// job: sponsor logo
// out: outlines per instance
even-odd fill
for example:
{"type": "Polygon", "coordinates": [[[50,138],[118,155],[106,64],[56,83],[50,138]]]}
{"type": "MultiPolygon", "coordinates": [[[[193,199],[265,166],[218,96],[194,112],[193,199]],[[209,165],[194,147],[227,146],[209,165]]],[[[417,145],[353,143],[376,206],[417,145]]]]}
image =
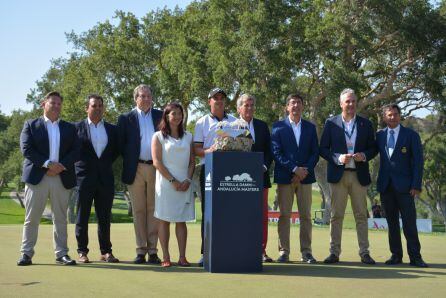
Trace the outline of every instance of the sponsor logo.
{"type": "Polygon", "coordinates": [[[260,191],[260,189],[249,173],[242,173],[240,174],[236,174],[232,176],[225,176],[224,180],[220,181],[217,187],[217,191],[226,192],[256,192],[260,191]]]}
{"type": "Polygon", "coordinates": [[[205,191],[211,191],[212,189],[212,182],[211,175],[209,172],[205,179],[205,191]]]}

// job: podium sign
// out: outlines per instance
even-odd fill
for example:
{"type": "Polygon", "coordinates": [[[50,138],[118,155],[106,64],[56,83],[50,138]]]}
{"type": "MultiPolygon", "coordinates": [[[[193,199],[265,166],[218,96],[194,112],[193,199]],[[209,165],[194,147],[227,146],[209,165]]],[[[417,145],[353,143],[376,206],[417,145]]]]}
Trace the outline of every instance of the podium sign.
{"type": "Polygon", "coordinates": [[[204,248],[204,269],[210,272],[258,272],[262,270],[262,219],[263,165],[263,153],[253,152],[214,152],[205,156],[205,196],[206,203],[205,207],[204,248]]]}

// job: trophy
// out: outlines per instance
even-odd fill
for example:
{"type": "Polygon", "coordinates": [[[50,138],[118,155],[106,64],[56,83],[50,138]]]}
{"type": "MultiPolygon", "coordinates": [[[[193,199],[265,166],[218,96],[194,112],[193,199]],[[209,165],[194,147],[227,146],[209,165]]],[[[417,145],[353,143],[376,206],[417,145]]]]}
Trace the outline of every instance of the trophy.
{"type": "Polygon", "coordinates": [[[250,152],[252,146],[254,142],[248,128],[248,123],[242,119],[237,119],[236,121],[230,122],[224,121],[220,121],[217,125],[216,136],[214,139],[214,144],[217,151],[239,151],[250,152]]]}

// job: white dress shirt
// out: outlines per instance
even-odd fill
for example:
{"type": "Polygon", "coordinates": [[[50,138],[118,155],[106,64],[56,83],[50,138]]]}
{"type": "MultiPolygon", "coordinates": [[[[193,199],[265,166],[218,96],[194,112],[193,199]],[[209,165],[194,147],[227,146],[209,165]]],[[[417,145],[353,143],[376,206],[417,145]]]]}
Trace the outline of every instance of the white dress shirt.
{"type": "Polygon", "coordinates": [[[140,132],[140,152],[139,159],[147,161],[152,160],[151,147],[151,141],[155,131],[154,127],[151,113],[152,109],[146,113],[141,110],[136,106],[138,117],[140,132]]]}
{"type": "Polygon", "coordinates": [[[44,167],[48,167],[48,163],[51,161],[52,162],[59,162],[60,139],[59,120],[59,119],[53,122],[48,118],[44,115],[44,119],[46,128],[47,130],[49,142],[49,159],[44,163],[44,167]]]}
{"type": "Polygon", "coordinates": [[[297,146],[299,147],[300,140],[301,134],[301,118],[300,118],[298,123],[297,124],[289,117],[288,117],[291,124],[296,141],[297,146]]]}
{"type": "Polygon", "coordinates": [[[88,117],[87,119],[89,126],[91,142],[94,149],[98,158],[100,158],[108,142],[108,137],[105,128],[103,120],[99,121],[97,125],[95,125],[88,117]]]}
{"type": "Polygon", "coordinates": [[[252,120],[248,123],[248,127],[253,140],[255,143],[255,134],[253,122],[253,119],[250,119],[252,120]]]}
{"type": "MultiPolygon", "coordinates": [[[[386,148],[389,141],[390,135],[389,131],[392,130],[394,131],[394,135],[395,145],[396,145],[398,138],[400,127],[399,123],[398,126],[393,129],[387,127],[387,137],[386,148]]],[[[389,148],[388,147],[389,157],[391,157],[395,148],[389,148]]]]}
{"type": "MultiPolygon", "coordinates": [[[[296,124],[288,115],[288,118],[290,122],[296,141],[296,143],[298,147],[299,148],[301,133],[301,119],[303,118],[300,118],[298,123],[296,124]]],[[[294,173],[296,171],[298,167],[296,166],[293,170],[294,173]]]]}
{"type": "MultiPolygon", "coordinates": [[[[353,117],[350,121],[346,122],[342,115],[342,121],[344,125],[344,134],[345,139],[347,146],[349,155],[354,153],[355,144],[357,136],[357,128],[355,124],[356,122],[356,117],[357,116],[353,117]],[[345,132],[346,130],[350,136],[351,134],[350,138],[345,132]],[[350,147],[349,145],[350,142],[350,147]]],[[[345,165],[345,168],[356,168],[355,165],[354,159],[352,158],[349,163],[345,165]]]]}

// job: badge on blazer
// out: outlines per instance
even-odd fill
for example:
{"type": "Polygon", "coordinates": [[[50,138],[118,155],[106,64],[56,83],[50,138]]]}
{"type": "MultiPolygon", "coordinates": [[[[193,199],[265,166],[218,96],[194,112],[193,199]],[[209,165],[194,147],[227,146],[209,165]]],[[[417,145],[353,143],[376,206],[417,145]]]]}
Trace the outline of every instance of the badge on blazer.
{"type": "Polygon", "coordinates": [[[401,150],[401,152],[405,154],[406,152],[407,154],[407,150],[406,147],[402,147],[401,150]]]}

